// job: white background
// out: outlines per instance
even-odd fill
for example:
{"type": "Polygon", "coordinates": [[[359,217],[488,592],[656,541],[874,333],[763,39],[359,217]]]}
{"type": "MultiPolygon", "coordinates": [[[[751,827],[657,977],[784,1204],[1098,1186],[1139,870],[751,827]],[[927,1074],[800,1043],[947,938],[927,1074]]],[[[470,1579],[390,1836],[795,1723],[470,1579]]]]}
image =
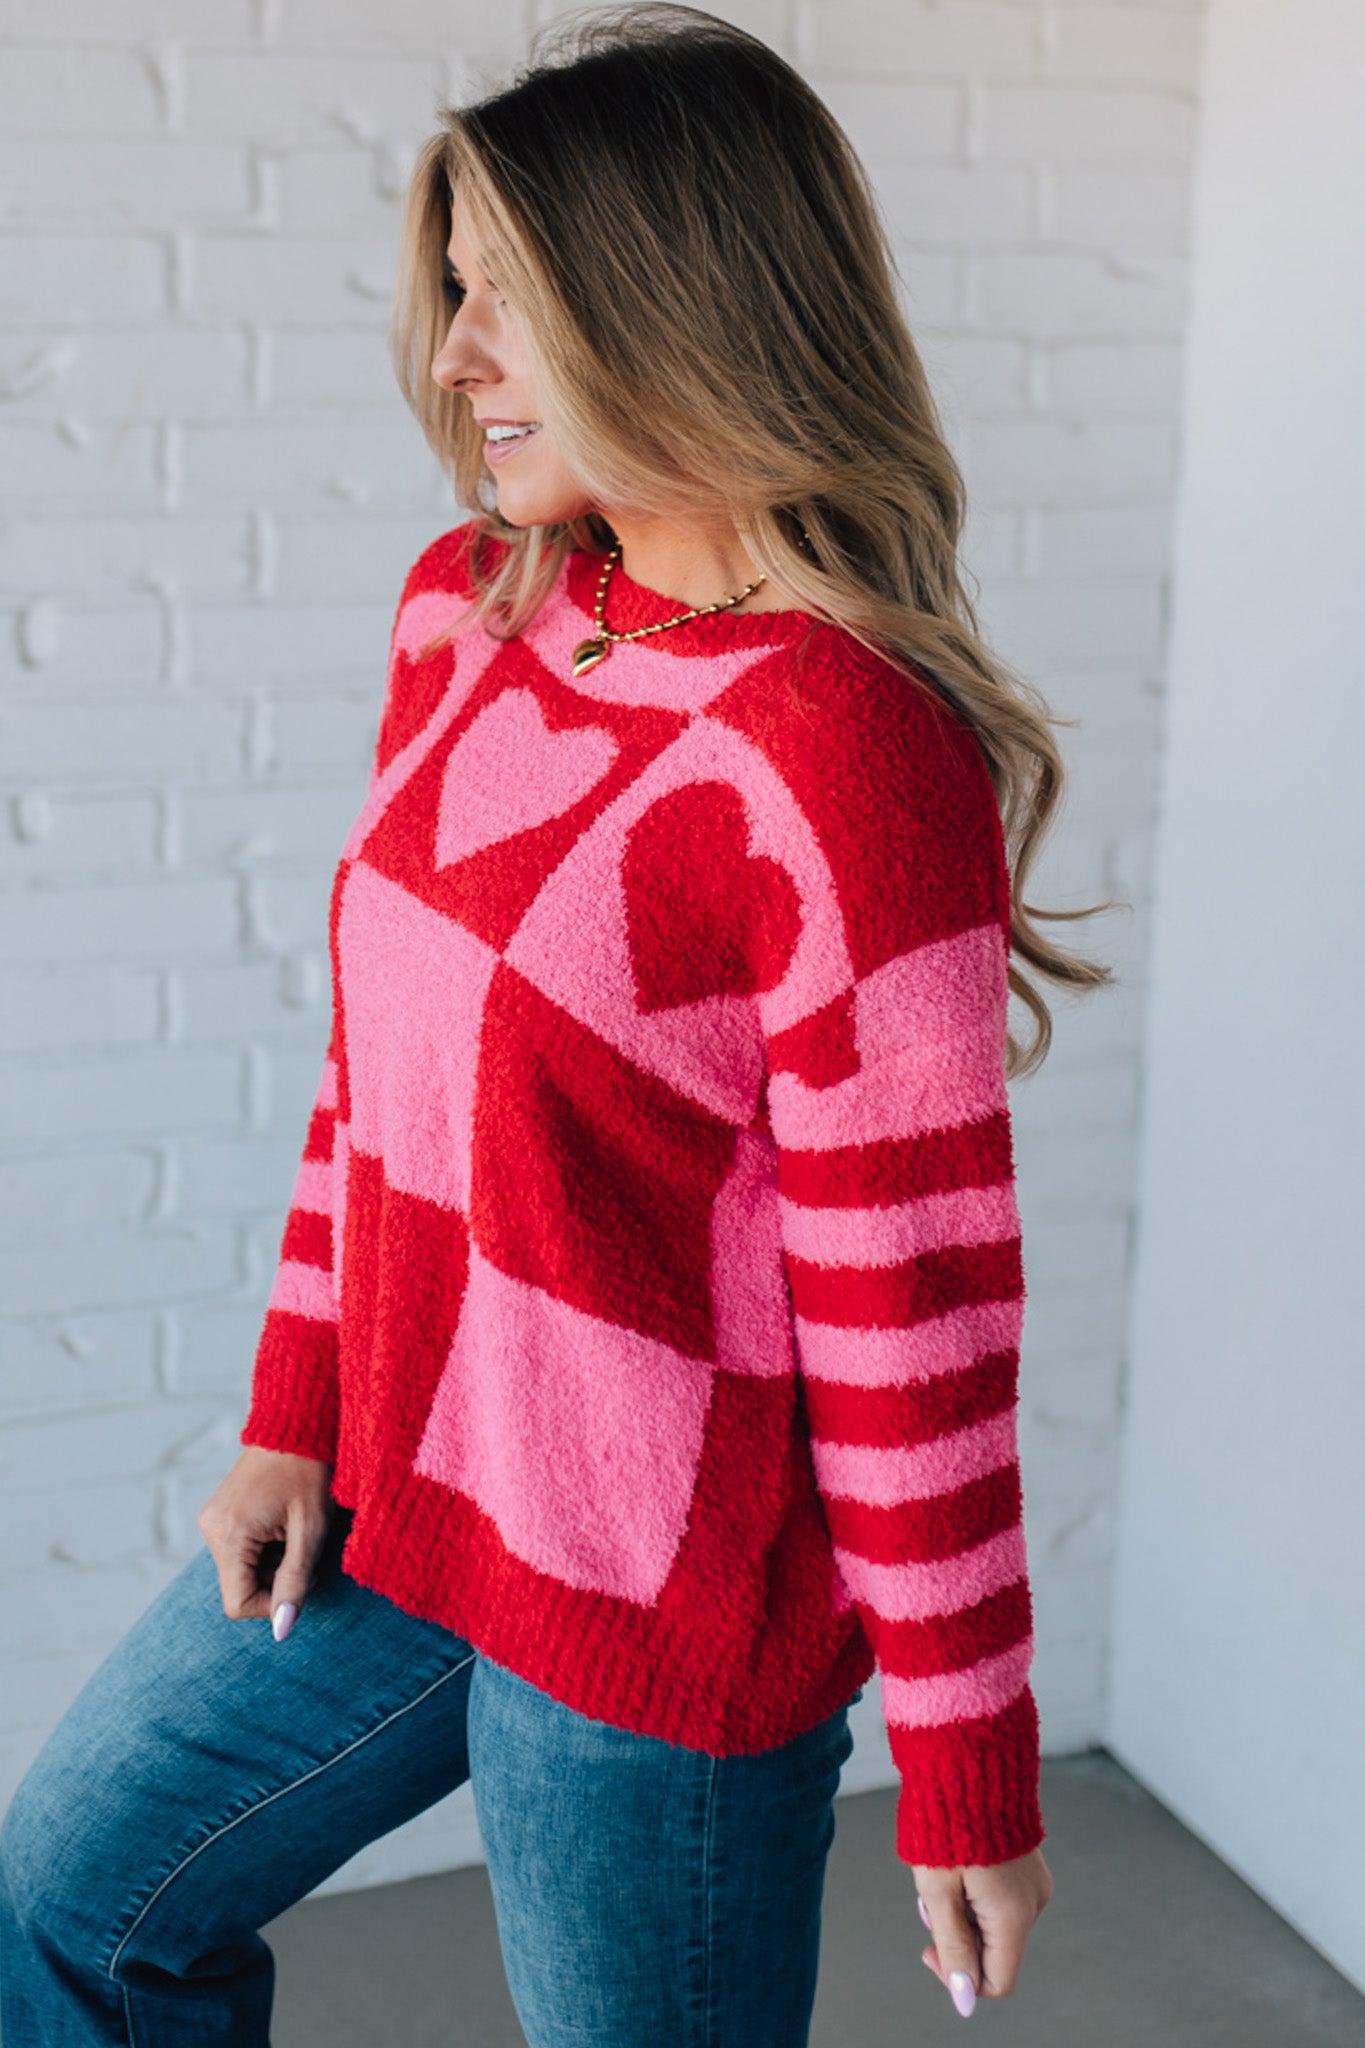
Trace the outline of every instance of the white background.
{"type": "Polygon", "coordinates": [[[1362,417],[1365,263],[1359,196],[1365,189],[1365,16],[1353,0],[1216,0],[1211,17],[1196,231],[1165,781],[1161,807],[1133,1328],[1108,1724],[1113,1749],[1346,1974],[1365,1987],[1365,1742],[1365,1531],[1361,1514],[1365,1389],[1360,1300],[1365,1127],[1359,1056],[1365,1003],[1365,815],[1359,785],[1365,742],[1365,434],[1362,417]]]}

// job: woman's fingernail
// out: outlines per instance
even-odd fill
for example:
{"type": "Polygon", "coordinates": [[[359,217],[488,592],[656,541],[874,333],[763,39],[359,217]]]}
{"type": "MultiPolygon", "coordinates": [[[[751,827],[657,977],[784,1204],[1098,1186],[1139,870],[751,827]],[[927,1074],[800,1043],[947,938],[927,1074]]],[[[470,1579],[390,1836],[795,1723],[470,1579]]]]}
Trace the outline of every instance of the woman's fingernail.
{"type": "Polygon", "coordinates": [[[272,1618],[272,1631],[276,1641],[284,1640],[293,1624],[298,1611],[296,1603],[284,1601],[275,1609],[272,1618]]]}
{"type": "Polygon", "coordinates": [[[919,1915],[926,1929],[932,1932],[932,1923],[922,1896],[917,1895],[917,1900],[919,1915]]]}
{"type": "Polygon", "coordinates": [[[949,1972],[948,1981],[950,1993],[957,2011],[964,2017],[971,2016],[974,2010],[976,1995],[974,1984],[969,1974],[959,1970],[949,1972]]]}

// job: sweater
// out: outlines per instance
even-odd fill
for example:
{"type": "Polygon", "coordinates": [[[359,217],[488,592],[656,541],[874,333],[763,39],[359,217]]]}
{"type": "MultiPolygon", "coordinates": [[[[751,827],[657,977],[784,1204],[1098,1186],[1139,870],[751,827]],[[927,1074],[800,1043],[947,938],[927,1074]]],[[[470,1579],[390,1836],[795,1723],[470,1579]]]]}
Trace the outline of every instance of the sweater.
{"type": "MultiPolygon", "coordinates": [[[[986,1865],[1023,1855],[1042,1841],[1031,1605],[1015,1427],[1024,1281],[1004,1060],[1011,895],[999,810],[980,742],[934,690],[808,611],[719,612],[631,641],[573,680],[573,649],[590,634],[601,555],[573,548],[537,615],[513,638],[446,628],[470,604],[473,519],[434,540],[408,571],[393,620],[384,703],[367,795],[341,852],[329,902],[332,1026],[261,1331],[242,1442],[326,1461],[332,1498],[353,1511],[341,1568],[582,1714],[720,1758],[783,1745],[849,1701],[876,1670],[897,1785],[895,1850],[912,1865],[986,1865]]],[[[681,607],[616,565],[607,590],[607,626],[619,631],[676,617],[681,607]]]]}

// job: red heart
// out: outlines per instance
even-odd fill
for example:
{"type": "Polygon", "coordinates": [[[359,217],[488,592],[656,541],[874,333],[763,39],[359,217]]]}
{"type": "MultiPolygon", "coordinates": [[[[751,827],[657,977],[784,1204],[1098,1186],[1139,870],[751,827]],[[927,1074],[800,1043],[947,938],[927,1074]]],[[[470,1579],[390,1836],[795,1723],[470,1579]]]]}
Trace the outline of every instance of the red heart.
{"type": "Polygon", "coordinates": [[[662,1010],[726,994],[754,994],[776,987],[787,969],[802,926],[797,890],[788,871],[776,859],[749,853],[747,817],[738,791],[726,782],[689,783],[659,799],[632,825],[624,847],[622,872],[628,939],[639,1004],[644,1012],[662,1010]]]}

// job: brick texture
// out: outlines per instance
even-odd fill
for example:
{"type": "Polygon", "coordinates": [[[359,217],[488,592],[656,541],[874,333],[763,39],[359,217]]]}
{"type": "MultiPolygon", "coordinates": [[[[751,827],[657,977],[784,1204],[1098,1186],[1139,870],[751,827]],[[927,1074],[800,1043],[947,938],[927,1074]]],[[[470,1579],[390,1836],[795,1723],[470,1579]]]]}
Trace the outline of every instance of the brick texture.
{"type": "MultiPolygon", "coordinates": [[[[383,350],[404,166],[442,96],[492,83],[552,4],[486,10],[469,0],[3,0],[0,9],[0,255],[6,281],[0,351],[0,926],[0,1158],[0,1428],[8,1480],[0,1532],[0,1804],[77,1685],[199,1541],[194,1514],[236,1455],[251,1358],[318,1061],[326,1041],[325,890],[373,743],[387,627],[404,567],[458,512],[394,389],[383,350]]],[[[1031,1303],[1023,1367],[1024,1479],[1039,1605],[1038,1692],[1050,1750],[1091,1741],[1101,1722],[1110,1495],[1115,1469],[1149,863],[1159,745],[1202,10],[1193,0],[755,0],[730,11],[793,58],[845,123],[879,187],[914,326],[973,500],[966,549],[986,633],[1077,724],[1058,733],[1078,786],[1030,896],[1045,905],[1127,892],[1137,913],[1063,933],[1118,966],[1122,991],[1060,1014],[1044,1074],[1014,1090],[1031,1303]]],[[[398,1878],[478,1854],[460,1795],[347,1866],[342,1885],[398,1878]]],[[[848,1788],[894,1780],[867,1702],[848,1788]]]]}

